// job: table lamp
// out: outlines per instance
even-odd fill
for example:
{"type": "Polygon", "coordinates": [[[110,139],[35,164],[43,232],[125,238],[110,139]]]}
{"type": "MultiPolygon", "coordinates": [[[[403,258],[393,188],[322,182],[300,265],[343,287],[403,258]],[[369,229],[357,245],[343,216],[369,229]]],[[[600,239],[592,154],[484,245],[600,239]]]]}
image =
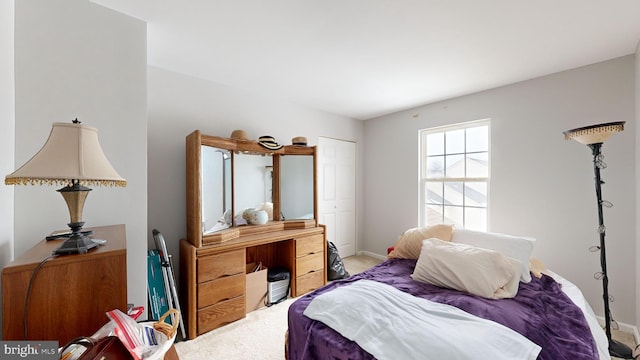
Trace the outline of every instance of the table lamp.
{"type": "Polygon", "coordinates": [[[70,216],[70,221],[68,225],[71,230],[60,247],[53,251],[53,255],[74,254],[85,253],[92,248],[97,247],[98,243],[89,238],[91,231],[82,231],[83,224],[82,213],[85,200],[91,188],[86,186],[126,186],[126,181],[113,168],[103,152],[98,139],[97,129],[89,126],[83,125],[76,119],[69,123],[54,123],[48,139],[41,149],[27,162],[11,174],[5,177],[5,185],[64,185],[58,190],[66,201],[70,216]]]}
{"type": "Polygon", "coordinates": [[[611,332],[611,324],[612,320],[609,306],[608,279],[606,260],[605,241],[605,236],[606,228],[604,225],[602,205],[613,206],[609,201],[602,200],[601,185],[605,183],[601,180],[600,170],[606,167],[601,151],[602,143],[615,133],[623,131],[625,121],[619,122],[612,122],[577,128],[563,132],[566,140],[573,139],[589,147],[592,151],[595,180],[596,193],[599,223],[598,230],[600,241],[599,245],[601,268],[600,276],[602,280],[605,318],[605,330],[608,341],[608,347],[611,356],[627,359],[633,359],[632,351],[629,347],[622,343],[612,339],[611,332]]]}

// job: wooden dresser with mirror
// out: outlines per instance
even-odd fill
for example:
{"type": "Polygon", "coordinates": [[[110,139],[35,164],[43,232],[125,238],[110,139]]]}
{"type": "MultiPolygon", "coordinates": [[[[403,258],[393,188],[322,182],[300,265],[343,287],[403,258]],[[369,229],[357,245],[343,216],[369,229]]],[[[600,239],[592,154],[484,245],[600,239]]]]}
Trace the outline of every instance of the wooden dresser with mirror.
{"type": "Polygon", "coordinates": [[[253,141],[205,135],[197,130],[186,136],[187,238],[180,241],[180,285],[183,315],[189,339],[246,316],[246,264],[261,264],[267,268],[284,268],[290,272],[290,292],[293,298],[320,287],[327,283],[326,260],[327,249],[324,226],[317,223],[316,146],[288,145],[276,150],[271,150],[253,141]],[[257,225],[245,224],[242,215],[245,209],[266,208],[270,214],[268,223],[257,225]]]}

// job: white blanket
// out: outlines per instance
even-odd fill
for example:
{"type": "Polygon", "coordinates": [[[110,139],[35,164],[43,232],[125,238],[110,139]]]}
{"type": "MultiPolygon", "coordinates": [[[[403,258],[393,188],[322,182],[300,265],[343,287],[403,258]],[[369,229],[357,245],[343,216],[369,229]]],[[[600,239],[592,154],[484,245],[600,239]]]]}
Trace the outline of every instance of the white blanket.
{"type": "Polygon", "coordinates": [[[389,285],[369,280],[360,280],[353,283],[322,294],[313,299],[304,312],[305,316],[323,323],[336,331],[346,338],[356,342],[359,346],[379,360],[392,359],[491,359],[496,360],[535,359],[542,348],[523,336],[512,330],[497,323],[474,316],[455,307],[434,302],[405,293],[389,285]]]}

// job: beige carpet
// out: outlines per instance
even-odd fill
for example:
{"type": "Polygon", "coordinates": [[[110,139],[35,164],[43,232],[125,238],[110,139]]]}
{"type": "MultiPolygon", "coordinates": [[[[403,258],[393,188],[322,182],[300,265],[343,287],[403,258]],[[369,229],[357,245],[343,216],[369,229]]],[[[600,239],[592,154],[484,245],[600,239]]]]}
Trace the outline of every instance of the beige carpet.
{"type": "MultiPolygon", "coordinates": [[[[243,360],[247,359],[274,360],[284,360],[284,337],[287,327],[287,309],[295,299],[289,299],[282,303],[251,312],[245,318],[202,335],[193,340],[177,342],[175,347],[181,360],[243,360]]],[[[378,264],[381,260],[366,256],[353,256],[343,259],[346,270],[352,275],[360,272],[378,264]]],[[[634,347],[635,343],[630,334],[615,331],[613,337],[634,347]]]]}
{"type": "Polygon", "coordinates": [[[249,359],[272,360],[284,360],[284,337],[287,327],[287,309],[295,299],[289,299],[281,303],[267,308],[263,308],[249,313],[245,318],[209,332],[189,341],[176,343],[175,348],[181,360],[245,360],[249,359]]]}
{"type": "Polygon", "coordinates": [[[363,271],[368,269],[378,264],[384,260],[377,259],[369,256],[363,255],[355,255],[357,256],[352,256],[342,259],[346,269],[351,275],[356,274],[363,271]]]}

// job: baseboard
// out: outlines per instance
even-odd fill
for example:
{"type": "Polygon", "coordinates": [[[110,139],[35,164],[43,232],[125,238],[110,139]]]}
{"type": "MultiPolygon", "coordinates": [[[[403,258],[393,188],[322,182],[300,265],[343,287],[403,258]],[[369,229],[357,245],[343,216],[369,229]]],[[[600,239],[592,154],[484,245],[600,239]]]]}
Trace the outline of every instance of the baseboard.
{"type": "MultiPolygon", "coordinates": [[[[636,344],[640,344],[640,335],[639,330],[637,326],[621,322],[615,321],[618,325],[618,330],[633,335],[635,340],[636,344]]],[[[605,324],[604,318],[600,316],[596,316],[597,319],[600,325],[600,326],[604,328],[605,324]]]]}
{"type": "Polygon", "coordinates": [[[357,255],[363,255],[367,256],[381,260],[386,260],[387,258],[386,256],[366,251],[359,251],[358,250],[357,255]]]}

